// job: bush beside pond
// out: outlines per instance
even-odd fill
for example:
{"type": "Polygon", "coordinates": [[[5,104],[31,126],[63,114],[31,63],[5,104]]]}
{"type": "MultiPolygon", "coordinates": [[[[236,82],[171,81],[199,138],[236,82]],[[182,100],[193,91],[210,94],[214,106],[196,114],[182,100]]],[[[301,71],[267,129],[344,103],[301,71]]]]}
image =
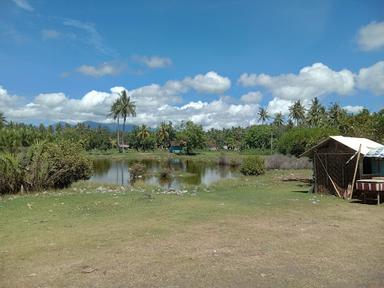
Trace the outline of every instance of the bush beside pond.
{"type": "Polygon", "coordinates": [[[22,190],[29,192],[53,188],[65,188],[75,181],[88,179],[91,175],[92,171],[92,162],[84,155],[82,146],[68,141],[61,141],[63,142],[53,143],[44,142],[33,145],[24,153],[16,155],[6,154],[0,155],[0,193],[16,193],[22,190]]]}
{"type": "Polygon", "coordinates": [[[253,156],[249,156],[244,159],[243,162],[240,167],[240,172],[245,175],[260,175],[265,173],[265,166],[264,159],[259,156],[255,155],[253,156]]]}

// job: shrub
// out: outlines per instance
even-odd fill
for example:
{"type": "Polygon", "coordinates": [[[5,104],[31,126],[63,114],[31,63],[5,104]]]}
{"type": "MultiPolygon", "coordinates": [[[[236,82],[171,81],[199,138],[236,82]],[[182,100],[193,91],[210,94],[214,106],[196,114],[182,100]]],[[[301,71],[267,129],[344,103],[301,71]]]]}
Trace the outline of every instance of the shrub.
{"type": "Polygon", "coordinates": [[[35,191],[52,188],[64,188],[68,186],[72,183],[78,180],[88,179],[92,171],[92,165],[91,161],[87,159],[83,153],[83,148],[78,144],[71,143],[67,141],[56,143],[50,143],[44,142],[33,145],[23,154],[18,157],[10,154],[0,154],[0,193],[15,193],[20,191],[22,186],[27,191],[35,191]]]}
{"type": "Polygon", "coordinates": [[[258,156],[254,155],[255,156],[249,156],[245,158],[240,168],[240,172],[245,175],[257,175],[264,174],[265,172],[265,168],[264,159],[258,156]]]}
{"type": "Polygon", "coordinates": [[[14,193],[20,191],[22,185],[22,181],[23,177],[21,166],[18,158],[11,154],[7,153],[3,154],[0,154],[0,194],[9,193],[14,193]]]}
{"type": "Polygon", "coordinates": [[[137,162],[132,165],[129,170],[130,170],[130,177],[131,181],[135,181],[137,178],[141,178],[141,177],[145,176],[146,172],[146,167],[144,164],[140,163],[137,162]]]}
{"type": "Polygon", "coordinates": [[[266,156],[265,161],[266,170],[267,169],[308,169],[312,168],[312,164],[309,160],[309,159],[305,157],[301,158],[298,158],[294,156],[290,156],[278,154],[274,154],[276,155],[266,156]]]}
{"type": "Polygon", "coordinates": [[[24,180],[26,190],[33,191],[51,188],[63,188],[67,187],[72,183],[79,180],[86,180],[91,176],[92,168],[92,162],[83,155],[83,149],[80,144],[63,141],[58,143],[39,143],[31,146],[23,160],[25,169],[25,175],[24,180]]]}
{"type": "Polygon", "coordinates": [[[160,178],[163,179],[169,179],[171,178],[172,170],[168,168],[165,168],[161,170],[160,174],[160,178]]]}

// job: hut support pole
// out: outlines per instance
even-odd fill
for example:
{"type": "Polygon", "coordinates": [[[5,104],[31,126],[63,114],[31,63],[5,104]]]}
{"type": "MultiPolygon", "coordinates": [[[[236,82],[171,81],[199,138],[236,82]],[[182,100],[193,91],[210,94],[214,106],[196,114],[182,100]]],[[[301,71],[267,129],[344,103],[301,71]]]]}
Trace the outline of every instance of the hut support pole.
{"type": "Polygon", "coordinates": [[[357,172],[358,167],[360,158],[361,150],[361,145],[362,147],[361,143],[359,146],[356,162],[354,173],[352,184],[350,198],[348,199],[352,199],[355,186],[355,184],[357,172]]]}
{"type": "Polygon", "coordinates": [[[329,175],[327,170],[319,156],[317,155],[318,158],[325,172],[332,184],[338,196],[341,198],[340,192],[338,190],[336,185],[330,175],[329,175]]]}

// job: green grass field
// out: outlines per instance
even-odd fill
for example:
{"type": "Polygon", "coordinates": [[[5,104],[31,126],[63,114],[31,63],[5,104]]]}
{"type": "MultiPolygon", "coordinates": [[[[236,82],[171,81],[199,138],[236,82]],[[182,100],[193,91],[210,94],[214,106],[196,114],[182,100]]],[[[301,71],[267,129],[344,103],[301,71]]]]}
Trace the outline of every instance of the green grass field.
{"type": "Polygon", "coordinates": [[[42,192],[37,194],[1,197],[0,204],[0,287],[384,287],[384,211],[382,206],[352,203],[330,196],[307,194],[308,187],[296,182],[283,182],[280,177],[292,173],[309,176],[310,170],[298,171],[270,171],[265,175],[257,177],[246,177],[222,181],[210,187],[187,187],[184,195],[164,195],[160,189],[137,184],[136,188],[77,183],[67,190],[42,192]]]}

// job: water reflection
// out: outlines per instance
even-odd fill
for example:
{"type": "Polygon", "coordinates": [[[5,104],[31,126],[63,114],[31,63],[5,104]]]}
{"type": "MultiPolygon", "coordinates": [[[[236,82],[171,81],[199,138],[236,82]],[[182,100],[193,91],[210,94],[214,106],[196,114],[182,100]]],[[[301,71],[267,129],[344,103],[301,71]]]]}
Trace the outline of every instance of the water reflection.
{"type": "MultiPolygon", "coordinates": [[[[221,179],[237,177],[239,174],[237,170],[233,168],[220,166],[213,164],[206,163],[189,160],[185,160],[177,158],[171,158],[165,161],[144,160],[140,161],[147,169],[147,177],[145,177],[144,181],[149,184],[161,186],[167,189],[173,188],[176,189],[184,185],[198,185],[202,184],[209,185],[221,179]],[[161,172],[165,170],[170,171],[172,175],[169,177],[161,177],[161,172]]],[[[130,176],[129,167],[136,161],[103,159],[94,161],[94,173],[89,181],[103,183],[126,185],[130,183],[130,176]]]]}

